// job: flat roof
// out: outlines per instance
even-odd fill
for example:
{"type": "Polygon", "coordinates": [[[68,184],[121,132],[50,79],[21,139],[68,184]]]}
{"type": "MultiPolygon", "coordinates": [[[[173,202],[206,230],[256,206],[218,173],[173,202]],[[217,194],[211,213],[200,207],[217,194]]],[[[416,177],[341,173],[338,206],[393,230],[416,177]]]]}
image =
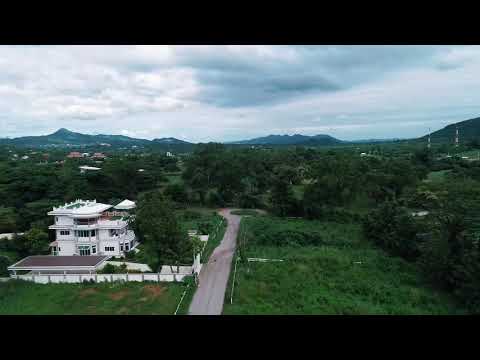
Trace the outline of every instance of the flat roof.
{"type": "Polygon", "coordinates": [[[50,215],[73,215],[71,216],[80,215],[90,215],[99,214],[108,209],[112,207],[112,205],[99,203],[95,201],[85,201],[79,199],[71,203],[68,203],[60,207],[54,207],[53,210],[48,213],[50,215]]]}
{"type": "Polygon", "coordinates": [[[62,267],[94,267],[100,264],[109,258],[109,256],[65,256],[43,255],[38,255],[34,256],[29,256],[23,259],[8,268],[29,268],[62,267]]]}

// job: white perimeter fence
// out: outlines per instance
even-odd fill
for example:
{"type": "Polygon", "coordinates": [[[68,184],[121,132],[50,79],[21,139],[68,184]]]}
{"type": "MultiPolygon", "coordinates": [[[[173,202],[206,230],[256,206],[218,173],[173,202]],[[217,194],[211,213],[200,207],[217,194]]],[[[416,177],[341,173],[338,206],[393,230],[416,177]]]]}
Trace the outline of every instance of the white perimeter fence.
{"type": "Polygon", "coordinates": [[[147,281],[158,282],[182,282],[187,277],[193,275],[190,273],[173,273],[169,274],[159,273],[132,273],[126,274],[41,274],[11,275],[11,279],[18,279],[26,281],[31,281],[42,284],[57,283],[82,283],[85,281],[90,282],[92,281],[96,283],[105,282],[125,281],[126,282],[143,282],[147,281]]]}

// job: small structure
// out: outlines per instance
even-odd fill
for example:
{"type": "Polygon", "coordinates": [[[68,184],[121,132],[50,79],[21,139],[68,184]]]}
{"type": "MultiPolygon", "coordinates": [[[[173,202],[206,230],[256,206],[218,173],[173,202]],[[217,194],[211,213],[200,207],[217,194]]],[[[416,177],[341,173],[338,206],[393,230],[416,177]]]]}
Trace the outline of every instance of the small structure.
{"type": "Polygon", "coordinates": [[[411,215],[414,217],[421,217],[425,216],[429,214],[429,211],[420,211],[416,212],[412,212],[411,215]]]}
{"type": "Polygon", "coordinates": [[[79,166],[80,170],[80,173],[85,173],[87,171],[96,171],[101,170],[101,168],[88,166],[79,166]]]}
{"type": "Polygon", "coordinates": [[[102,153],[95,153],[92,155],[92,159],[102,159],[102,160],[106,158],[106,157],[107,156],[102,153]]]}
{"type": "Polygon", "coordinates": [[[173,157],[173,154],[170,152],[166,152],[166,156],[169,157],[173,157]]]}
{"type": "Polygon", "coordinates": [[[135,202],[134,202],[127,199],[124,200],[115,206],[114,207],[115,209],[120,210],[130,210],[135,208],[136,206],[135,202]]]}
{"type": "Polygon", "coordinates": [[[36,274],[64,274],[73,273],[77,274],[86,273],[95,273],[97,269],[101,268],[104,262],[110,258],[109,256],[63,256],[41,255],[36,256],[29,256],[15,263],[7,268],[10,273],[16,275],[17,271],[27,271],[36,274]]]}
{"type": "Polygon", "coordinates": [[[67,158],[82,158],[82,154],[79,152],[70,152],[67,156],[67,158]]]}
{"type": "Polygon", "coordinates": [[[90,154],[88,153],[82,153],[82,157],[86,158],[90,156],[90,154]]]}
{"type": "Polygon", "coordinates": [[[0,239],[3,239],[12,240],[15,235],[24,235],[24,233],[1,233],[0,235],[0,239]]]}
{"type": "Polygon", "coordinates": [[[29,156],[25,155],[21,157],[22,160],[26,160],[29,159],[29,156]]]}

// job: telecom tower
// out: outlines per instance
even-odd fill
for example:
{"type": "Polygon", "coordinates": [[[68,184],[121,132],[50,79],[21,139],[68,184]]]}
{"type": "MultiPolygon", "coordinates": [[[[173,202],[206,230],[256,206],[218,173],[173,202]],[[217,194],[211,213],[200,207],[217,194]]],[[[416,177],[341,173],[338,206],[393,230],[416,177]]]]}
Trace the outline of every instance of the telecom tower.
{"type": "Polygon", "coordinates": [[[455,143],[455,147],[458,147],[459,145],[459,137],[458,126],[456,126],[456,130],[455,143]]]}
{"type": "Polygon", "coordinates": [[[429,127],[428,141],[427,148],[430,149],[431,145],[431,136],[430,138],[431,133],[431,129],[429,127]]]}

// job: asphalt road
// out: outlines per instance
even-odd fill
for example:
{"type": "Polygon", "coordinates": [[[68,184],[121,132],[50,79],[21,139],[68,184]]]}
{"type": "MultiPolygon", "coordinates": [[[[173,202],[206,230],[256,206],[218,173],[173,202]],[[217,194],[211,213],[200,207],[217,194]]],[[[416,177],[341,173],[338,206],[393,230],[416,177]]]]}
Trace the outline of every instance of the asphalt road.
{"type": "Polygon", "coordinates": [[[221,315],[223,308],[225,294],[236,244],[236,240],[239,228],[240,216],[230,214],[231,209],[222,209],[219,214],[227,219],[228,223],[224,237],[219,245],[213,252],[207,264],[204,264],[199,276],[199,284],[190,305],[189,312],[190,315],[221,315]]]}

